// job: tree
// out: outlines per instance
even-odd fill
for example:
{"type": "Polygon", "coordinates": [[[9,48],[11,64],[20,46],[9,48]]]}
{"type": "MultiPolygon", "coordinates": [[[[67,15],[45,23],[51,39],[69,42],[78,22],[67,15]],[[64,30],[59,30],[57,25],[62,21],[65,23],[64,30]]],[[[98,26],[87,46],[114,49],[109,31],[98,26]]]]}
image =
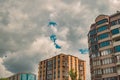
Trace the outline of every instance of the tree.
{"type": "Polygon", "coordinates": [[[0,78],[0,80],[8,80],[8,78],[0,78]]]}
{"type": "MultiPolygon", "coordinates": [[[[69,72],[69,74],[71,78],[71,80],[77,80],[77,71],[76,73],[72,68],[69,72]]],[[[79,79],[78,80],[82,80],[79,76],[79,79]]]]}
{"type": "Polygon", "coordinates": [[[80,77],[78,80],[82,80],[80,77]]]}
{"type": "Polygon", "coordinates": [[[74,72],[72,68],[69,72],[69,74],[71,78],[71,80],[77,80],[77,72],[74,72]]]}

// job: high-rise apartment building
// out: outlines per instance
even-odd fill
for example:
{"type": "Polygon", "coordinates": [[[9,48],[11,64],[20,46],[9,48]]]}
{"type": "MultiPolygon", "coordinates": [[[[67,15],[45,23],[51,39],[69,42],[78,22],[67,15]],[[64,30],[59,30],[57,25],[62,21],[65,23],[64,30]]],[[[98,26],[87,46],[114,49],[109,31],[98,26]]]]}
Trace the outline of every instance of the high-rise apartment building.
{"type": "Polygon", "coordinates": [[[71,55],[60,54],[58,55],[53,57],[42,61],[39,63],[39,69],[38,76],[38,80],[71,80],[70,76],[68,74],[71,69],[73,69],[76,73],[77,71],[77,79],[80,78],[82,79],[80,80],[86,80],[85,71],[85,61],[81,60],[76,57],[71,55]]]}
{"type": "Polygon", "coordinates": [[[9,77],[8,76],[8,80],[36,80],[36,75],[31,73],[18,73],[13,75],[9,77]]]}
{"type": "Polygon", "coordinates": [[[118,12],[114,14],[109,16],[110,15],[100,15],[95,19],[95,23],[92,24],[90,28],[90,30],[88,34],[89,51],[90,53],[89,57],[90,57],[91,80],[120,80],[120,13],[118,10],[118,12]]]}

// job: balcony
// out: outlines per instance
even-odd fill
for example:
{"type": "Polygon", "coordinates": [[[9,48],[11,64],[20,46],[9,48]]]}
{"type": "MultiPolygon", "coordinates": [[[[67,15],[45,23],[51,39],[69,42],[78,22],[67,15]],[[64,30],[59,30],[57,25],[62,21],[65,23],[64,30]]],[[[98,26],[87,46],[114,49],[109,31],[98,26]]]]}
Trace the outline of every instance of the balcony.
{"type": "Polygon", "coordinates": [[[116,66],[116,64],[114,63],[110,63],[112,64],[106,64],[101,66],[101,68],[106,68],[116,66]]]}
{"type": "Polygon", "coordinates": [[[113,39],[119,37],[120,37],[120,33],[118,34],[116,34],[112,36],[113,39]]]}
{"type": "Polygon", "coordinates": [[[102,78],[113,77],[119,75],[116,73],[109,73],[111,74],[106,74],[102,75],[102,78]]]}
{"type": "Polygon", "coordinates": [[[111,26],[110,30],[112,30],[120,27],[120,25],[118,23],[117,25],[111,26]]]}
{"type": "Polygon", "coordinates": [[[116,46],[120,45],[120,41],[115,41],[117,42],[113,42],[113,46],[116,46]]]}
{"type": "Polygon", "coordinates": [[[103,75],[98,74],[100,75],[95,75],[95,78],[100,78],[101,80],[102,76],[103,75]]]}
{"type": "Polygon", "coordinates": [[[117,72],[119,76],[120,74],[120,63],[119,61],[119,66],[117,66],[117,72]]]}
{"type": "Polygon", "coordinates": [[[108,29],[105,30],[97,33],[97,36],[104,33],[110,32],[110,30],[108,29]]]}
{"type": "Polygon", "coordinates": [[[117,52],[114,54],[115,56],[120,55],[120,52],[117,52]]]}
{"type": "Polygon", "coordinates": [[[112,38],[109,37],[104,39],[98,40],[98,44],[99,43],[110,40],[112,38]]]}
{"type": "Polygon", "coordinates": [[[98,28],[102,26],[110,24],[107,22],[104,23],[99,25],[98,24],[96,28],[98,28]]]}
{"type": "Polygon", "coordinates": [[[112,48],[112,45],[108,45],[110,46],[106,46],[98,49],[100,50],[98,51],[102,51],[107,49],[112,48]]]}

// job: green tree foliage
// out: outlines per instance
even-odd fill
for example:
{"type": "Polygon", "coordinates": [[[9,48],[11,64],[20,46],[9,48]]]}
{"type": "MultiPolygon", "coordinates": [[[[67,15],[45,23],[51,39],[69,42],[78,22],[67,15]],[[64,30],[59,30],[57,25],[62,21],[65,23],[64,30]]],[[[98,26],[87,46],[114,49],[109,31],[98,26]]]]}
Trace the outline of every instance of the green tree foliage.
{"type": "MultiPolygon", "coordinates": [[[[75,72],[72,68],[69,72],[69,74],[71,78],[71,80],[77,80],[77,76],[77,72],[75,72]]],[[[78,79],[79,80],[81,80],[81,78],[78,79]]]]}
{"type": "Polygon", "coordinates": [[[0,78],[0,80],[8,80],[8,78],[0,78]]]}
{"type": "Polygon", "coordinates": [[[72,68],[69,72],[69,74],[71,78],[71,80],[77,80],[77,72],[74,72],[72,68]]]}

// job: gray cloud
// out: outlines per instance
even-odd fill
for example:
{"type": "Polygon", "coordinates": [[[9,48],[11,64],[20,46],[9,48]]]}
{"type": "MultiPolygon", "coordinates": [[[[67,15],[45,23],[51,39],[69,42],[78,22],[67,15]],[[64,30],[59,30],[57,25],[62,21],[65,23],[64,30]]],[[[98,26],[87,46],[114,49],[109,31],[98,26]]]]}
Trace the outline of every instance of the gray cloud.
{"type": "Polygon", "coordinates": [[[68,4],[72,4],[72,3],[80,1],[81,0],[73,0],[75,1],[71,0],[63,0],[64,3],[68,4]]]}
{"type": "Polygon", "coordinates": [[[35,66],[33,63],[36,63],[33,61],[34,60],[26,56],[24,57],[24,56],[20,57],[19,58],[17,57],[18,55],[13,58],[7,59],[6,61],[4,61],[3,65],[5,65],[5,67],[7,68],[7,70],[12,71],[13,73],[18,73],[18,72],[25,72],[26,70],[27,72],[34,72],[33,68],[35,66]],[[28,67],[28,66],[30,66],[28,67]],[[31,65],[32,64],[32,65],[31,65]]]}
{"type": "Polygon", "coordinates": [[[0,57],[1,59],[5,58],[1,65],[8,71],[14,73],[20,72],[23,71],[37,72],[38,63],[39,61],[50,57],[53,56],[56,51],[52,42],[50,41],[49,36],[50,34],[48,24],[49,21],[52,20],[57,22],[57,30],[58,30],[56,34],[58,39],[58,43],[62,45],[63,46],[61,52],[69,53],[78,56],[83,59],[87,60],[88,70],[87,76],[89,76],[88,79],[89,80],[90,76],[89,68],[89,61],[88,54],[84,55],[81,55],[78,50],[82,48],[82,49],[87,48],[87,33],[89,29],[90,24],[93,23],[95,18],[100,14],[110,14],[115,12],[115,10],[118,10],[119,5],[120,1],[116,0],[117,2],[110,0],[104,1],[106,0],[98,0],[94,1],[90,0],[62,0],[34,0],[34,3],[33,0],[0,0],[0,52],[0,57]]]}

